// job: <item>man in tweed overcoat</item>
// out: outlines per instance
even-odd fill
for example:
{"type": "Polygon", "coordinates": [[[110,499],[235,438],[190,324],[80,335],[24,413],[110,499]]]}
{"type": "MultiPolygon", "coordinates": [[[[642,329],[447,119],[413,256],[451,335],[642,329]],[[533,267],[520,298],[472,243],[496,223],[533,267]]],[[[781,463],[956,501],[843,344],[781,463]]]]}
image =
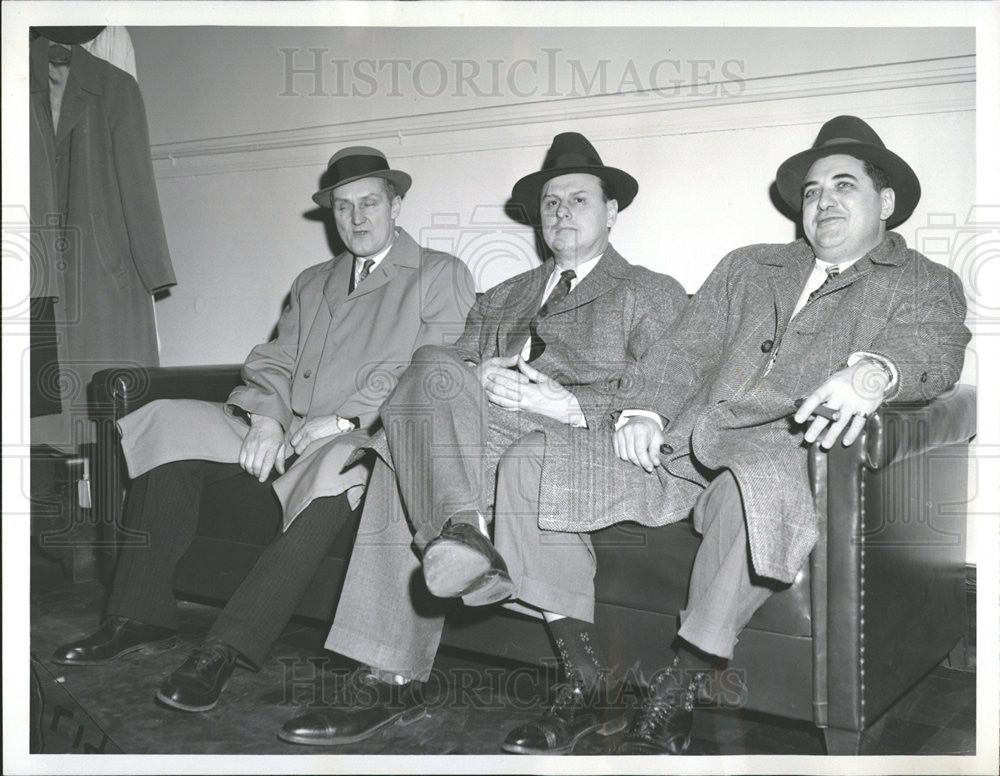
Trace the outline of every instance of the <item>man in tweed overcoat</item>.
{"type": "MultiPolygon", "coordinates": [[[[731,656],[739,633],[777,585],[793,582],[818,537],[806,467],[808,444],[852,444],[870,415],[884,400],[927,400],[943,392],[959,380],[968,336],[962,285],[954,272],[907,248],[902,236],[886,230],[908,218],[921,194],[916,175],[904,160],[887,150],[875,132],[860,119],[843,115],[824,124],[813,147],[788,159],[777,171],[777,188],[786,203],[801,213],[805,239],[786,245],[755,245],[733,251],[715,268],[676,327],[638,367],[620,406],[651,410],[655,417],[634,417],[616,431],[611,446],[595,452],[589,464],[617,486],[609,499],[594,498],[572,527],[589,530],[625,519],[656,525],[683,518],[693,506],[695,527],[704,536],[692,571],[687,608],[681,614],[679,647],[655,682],[652,695],[634,717],[619,752],[634,754],[679,753],[690,743],[693,698],[699,681],[731,656]]],[[[558,464],[545,472],[551,486],[543,502],[571,496],[558,486],[558,464]]]]}
{"type": "Polygon", "coordinates": [[[590,731],[608,733],[625,728],[625,710],[593,630],[595,561],[592,548],[547,541],[537,524],[537,503],[522,509],[522,492],[538,493],[540,470],[519,467],[525,448],[553,457],[572,456],[572,447],[587,437],[610,437],[612,402],[621,390],[620,380],[670,328],[688,300],[677,281],[626,262],[609,243],[610,230],[639,187],[628,173],[604,165],[587,139],[575,132],[556,136],[540,171],[519,180],[511,197],[538,220],[552,259],[489,290],[470,311],[464,333],[453,347],[422,348],[381,411],[386,434],[372,445],[379,455],[327,648],[358,660],[364,666],[335,705],[289,720],[278,735],[286,741],[307,744],[337,744],[360,740],[397,721],[406,722],[425,714],[421,684],[430,675],[445,619],[441,598],[460,597],[466,605],[480,606],[510,598],[546,621],[569,681],[559,692],[551,714],[509,733],[503,747],[510,752],[565,753],[590,731]],[[567,585],[539,585],[564,575],[567,585]],[[487,537],[494,514],[496,547],[487,537]]]}

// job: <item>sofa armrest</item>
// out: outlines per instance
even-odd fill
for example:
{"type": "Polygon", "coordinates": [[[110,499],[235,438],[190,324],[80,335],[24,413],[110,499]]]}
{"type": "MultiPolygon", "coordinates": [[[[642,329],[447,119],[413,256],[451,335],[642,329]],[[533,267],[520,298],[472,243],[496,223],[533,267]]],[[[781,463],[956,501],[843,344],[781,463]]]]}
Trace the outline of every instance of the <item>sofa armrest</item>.
{"type": "Polygon", "coordinates": [[[810,561],[814,641],[814,718],[818,725],[859,731],[947,653],[961,635],[965,617],[964,590],[965,514],[968,441],[976,434],[975,389],[961,386],[934,400],[919,404],[887,404],[871,417],[864,432],[850,448],[838,444],[825,453],[816,445],[810,450],[809,465],[821,535],[810,561]]]}
{"type": "Polygon", "coordinates": [[[173,398],[196,399],[219,402],[225,401],[232,389],[241,383],[241,365],[237,364],[171,367],[134,367],[103,370],[95,375],[88,388],[88,409],[93,420],[112,418],[116,420],[150,402],[158,399],[173,398]]]}

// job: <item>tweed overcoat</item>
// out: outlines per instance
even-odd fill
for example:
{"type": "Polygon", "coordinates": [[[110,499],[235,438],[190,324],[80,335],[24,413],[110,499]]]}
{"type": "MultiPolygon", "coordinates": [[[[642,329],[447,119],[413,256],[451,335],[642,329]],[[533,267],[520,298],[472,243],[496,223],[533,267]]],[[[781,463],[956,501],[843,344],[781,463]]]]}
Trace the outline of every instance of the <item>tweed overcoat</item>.
{"type": "Polygon", "coordinates": [[[284,509],[286,527],[315,497],[335,495],[346,490],[356,506],[368,476],[365,466],[355,466],[342,473],[344,461],[357,446],[365,443],[378,422],[378,408],[408,364],[414,350],[424,344],[449,344],[458,337],[475,296],[471,273],[458,258],[421,247],[401,228],[391,250],[359,287],[348,293],[354,258],[347,252],[303,271],[293,283],[288,304],[280,317],[276,339],[253,348],[242,368],[243,385],[234,389],[225,404],[185,400],[155,401],[119,420],[123,449],[132,478],[166,462],[188,459],[235,462],[248,427],[239,410],[275,418],[290,437],[308,418],[329,415],[359,418],[361,429],[313,442],[272,485],[284,509]]]}
{"type": "Polygon", "coordinates": [[[609,437],[591,444],[572,461],[548,460],[543,470],[541,526],[553,530],[586,531],[629,520],[653,526],[684,519],[714,472],[728,468],[736,477],[744,504],[753,567],[761,576],[792,582],[818,536],[806,466],[808,450],[803,438],[805,427],[792,423],[796,400],[809,394],[858,352],[877,353],[895,364],[900,379],[891,400],[928,400],[952,386],[960,376],[969,333],[964,324],[965,302],[961,282],[952,271],[907,248],[903,238],[890,231],[881,244],[822,289],[793,319],[790,315],[814,265],[814,253],[803,239],[787,245],[753,245],[729,253],[710,275],[677,324],[637,366],[616,401],[617,407],[654,410],[668,421],[664,438],[674,451],[652,475],[614,457],[609,437]]]}
{"type": "Polygon", "coordinates": [[[129,74],[73,45],[69,73],[62,101],[58,127],[53,127],[48,81],[48,39],[38,38],[30,45],[30,143],[32,250],[32,296],[57,296],[55,308],[61,368],[65,371],[63,396],[67,418],[83,408],[85,386],[96,371],[121,364],[154,366],[159,363],[151,294],[176,284],[166,240],[153,172],[144,106],[137,83],[129,74]]]}

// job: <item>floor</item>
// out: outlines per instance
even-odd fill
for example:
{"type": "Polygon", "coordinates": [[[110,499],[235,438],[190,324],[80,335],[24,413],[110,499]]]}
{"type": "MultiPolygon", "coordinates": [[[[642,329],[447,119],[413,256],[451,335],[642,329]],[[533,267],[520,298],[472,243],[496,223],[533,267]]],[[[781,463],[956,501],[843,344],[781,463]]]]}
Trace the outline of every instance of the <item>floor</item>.
{"type": "MultiPolygon", "coordinates": [[[[350,668],[348,661],[321,651],[325,630],[315,624],[292,622],[260,672],[237,669],[217,708],[202,714],[182,713],[154,703],[153,696],[163,677],[181,663],[218,613],[213,606],[182,602],[179,644],[161,653],[138,652],[103,667],[65,667],[47,659],[57,645],[92,631],[102,608],[103,590],[97,581],[71,583],[59,565],[38,559],[32,563],[32,613],[31,646],[39,686],[43,740],[34,743],[36,751],[77,753],[86,751],[141,753],[272,754],[496,754],[508,730],[537,716],[552,678],[518,666],[486,665],[458,652],[441,653],[436,667],[447,680],[434,686],[427,716],[408,726],[393,726],[360,743],[336,747],[305,747],[283,743],[275,735],[281,724],[330,690],[333,672],[350,668]],[[519,680],[511,684],[514,668],[519,680]]],[[[970,754],[975,752],[975,673],[938,666],[867,731],[862,754],[970,754]]],[[[704,709],[696,714],[691,755],[738,754],[824,754],[822,738],[812,726],[734,710],[704,709]]],[[[610,753],[621,736],[602,737],[596,734],[578,745],[577,755],[610,753]]]]}

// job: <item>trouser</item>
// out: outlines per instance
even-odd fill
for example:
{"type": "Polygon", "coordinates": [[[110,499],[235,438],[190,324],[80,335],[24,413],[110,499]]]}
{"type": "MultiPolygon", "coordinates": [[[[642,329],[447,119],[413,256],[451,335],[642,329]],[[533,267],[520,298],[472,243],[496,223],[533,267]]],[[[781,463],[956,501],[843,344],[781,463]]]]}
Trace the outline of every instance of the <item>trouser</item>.
{"type": "MultiPolygon", "coordinates": [[[[125,527],[149,537],[143,546],[127,545],[122,549],[107,606],[107,613],[173,629],[178,628],[178,612],[171,585],[177,563],[189,547],[197,531],[201,495],[206,485],[237,476],[262,499],[272,503],[276,530],[280,531],[282,518],[280,506],[267,484],[261,484],[235,464],[224,464],[201,461],[180,461],[155,468],[133,480],[125,510],[125,527]]],[[[342,516],[350,512],[345,495],[315,499],[289,526],[272,540],[212,626],[206,638],[218,638],[235,648],[254,666],[260,666],[300,601],[343,524],[342,516]]]]}
{"type": "MultiPolygon", "coordinates": [[[[414,535],[403,514],[393,472],[379,459],[374,468],[348,572],[326,647],[373,667],[384,677],[395,674],[408,679],[426,680],[431,672],[443,629],[445,602],[431,595],[425,588],[418,553],[414,551],[414,535]]],[[[533,607],[535,615],[543,609],[593,622],[595,558],[589,535],[548,532],[538,528],[537,502],[546,435],[537,430],[522,437],[502,454],[496,476],[495,545],[506,561],[515,587],[514,599],[533,607]]]]}
{"type": "Polygon", "coordinates": [[[745,517],[738,484],[730,471],[726,470],[710,483],[695,504],[695,524],[701,527],[702,540],[696,555],[690,581],[687,608],[680,613],[681,619],[680,637],[705,652],[727,659],[731,658],[739,634],[772,593],[774,589],[753,573],[747,536],[745,517]]]}

